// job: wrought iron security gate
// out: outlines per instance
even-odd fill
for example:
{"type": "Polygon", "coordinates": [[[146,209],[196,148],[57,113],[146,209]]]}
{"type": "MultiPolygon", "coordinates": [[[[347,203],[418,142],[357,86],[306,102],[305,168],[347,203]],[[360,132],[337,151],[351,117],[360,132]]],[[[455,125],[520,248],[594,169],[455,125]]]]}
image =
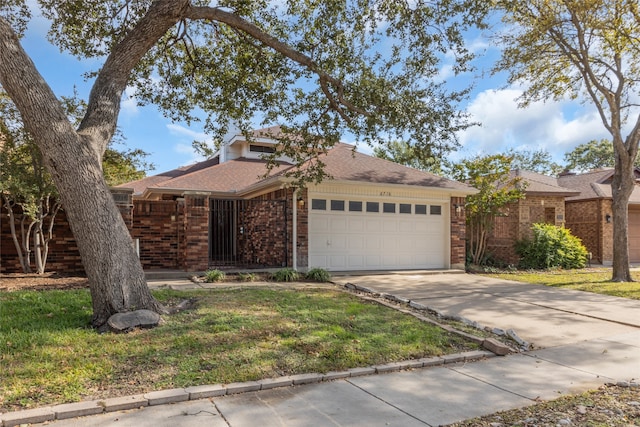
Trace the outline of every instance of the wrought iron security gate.
{"type": "Polygon", "coordinates": [[[286,200],[242,200],[212,199],[210,203],[209,252],[210,266],[214,268],[258,268],[286,266],[288,255],[288,216],[286,200]]]}

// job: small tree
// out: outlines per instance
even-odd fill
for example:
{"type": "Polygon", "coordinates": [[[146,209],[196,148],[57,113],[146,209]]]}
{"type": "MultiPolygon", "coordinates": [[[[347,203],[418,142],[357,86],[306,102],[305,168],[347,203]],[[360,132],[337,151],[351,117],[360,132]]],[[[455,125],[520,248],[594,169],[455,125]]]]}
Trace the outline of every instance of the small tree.
{"type": "Polygon", "coordinates": [[[481,264],[485,261],[488,238],[494,226],[495,218],[503,213],[504,207],[524,197],[523,185],[519,177],[512,177],[510,171],[514,156],[496,155],[490,155],[471,159],[465,159],[451,166],[450,175],[455,179],[465,182],[478,190],[477,194],[466,196],[467,244],[468,255],[474,264],[481,264]]]}
{"type": "Polygon", "coordinates": [[[55,218],[61,208],[55,186],[46,170],[38,148],[33,142],[21,125],[18,114],[11,102],[0,93],[0,111],[2,115],[0,122],[0,163],[3,167],[0,171],[0,203],[7,213],[12,239],[17,252],[22,271],[28,273],[32,272],[31,265],[32,254],[35,264],[35,271],[39,274],[44,273],[47,261],[55,218]],[[17,212],[21,214],[18,219],[17,212]]]}
{"type": "MultiPolygon", "coordinates": [[[[0,90],[0,175],[0,205],[7,213],[12,240],[15,246],[21,268],[24,273],[31,273],[33,259],[36,274],[44,273],[49,253],[49,243],[52,238],[56,216],[62,208],[56,187],[45,167],[41,153],[29,134],[24,128],[20,115],[6,94],[0,90]]],[[[102,162],[103,172],[110,186],[145,177],[145,169],[152,167],[143,160],[147,153],[141,150],[132,150],[118,151],[110,146],[105,152],[102,162]]],[[[65,98],[61,100],[71,119],[80,122],[78,117],[83,111],[85,105],[75,97],[65,98]]],[[[117,132],[111,143],[119,143],[124,138],[117,132]]]]}

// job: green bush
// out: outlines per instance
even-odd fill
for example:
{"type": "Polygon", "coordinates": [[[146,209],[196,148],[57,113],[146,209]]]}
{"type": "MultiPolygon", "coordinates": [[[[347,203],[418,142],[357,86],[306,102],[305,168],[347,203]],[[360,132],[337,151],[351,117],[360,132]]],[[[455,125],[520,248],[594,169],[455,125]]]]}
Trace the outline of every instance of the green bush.
{"type": "Polygon", "coordinates": [[[300,276],[298,272],[290,268],[284,268],[275,272],[270,275],[271,280],[279,282],[292,282],[298,280],[300,276]]]}
{"type": "Polygon", "coordinates": [[[209,283],[215,282],[219,282],[225,280],[226,276],[224,272],[216,269],[212,269],[214,270],[209,270],[205,272],[205,281],[209,283]]]}
{"type": "Polygon", "coordinates": [[[305,279],[320,282],[329,282],[331,279],[331,274],[327,270],[320,268],[311,268],[305,275],[305,279]]]}
{"type": "Polygon", "coordinates": [[[588,253],[580,239],[572,235],[568,229],[549,224],[532,224],[533,236],[533,240],[523,240],[516,243],[516,251],[520,257],[519,268],[546,269],[556,267],[567,269],[583,268],[587,265],[588,253]]]}
{"type": "Polygon", "coordinates": [[[257,280],[258,276],[254,273],[238,273],[237,278],[238,281],[243,282],[253,282],[257,280]]]}

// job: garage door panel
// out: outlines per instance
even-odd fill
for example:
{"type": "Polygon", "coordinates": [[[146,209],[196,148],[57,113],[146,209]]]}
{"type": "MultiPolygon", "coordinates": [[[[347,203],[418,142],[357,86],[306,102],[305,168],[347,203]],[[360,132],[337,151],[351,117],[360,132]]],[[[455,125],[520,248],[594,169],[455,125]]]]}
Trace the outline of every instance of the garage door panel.
{"type": "Polygon", "coordinates": [[[389,270],[396,269],[441,268],[448,266],[448,226],[444,215],[426,215],[411,213],[404,213],[336,211],[315,211],[311,210],[309,214],[309,267],[321,267],[336,271],[341,270],[385,269],[389,270]]]}
{"type": "Polygon", "coordinates": [[[381,259],[380,255],[367,255],[365,258],[367,268],[374,269],[378,268],[381,264],[381,259]]]}
{"type": "Polygon", "coordinates": [[[348,250],[351,251],[361,251],[365,250],[366,247],[365,242],[365,237],[361,235],[353,235],[349,236],[348,245],[348,250]]]}
{"type": "Polygon", "coordinates": [[[349,218],[348,224],[348,231],[351,233],[356,233],[361,232],[365,230],[365,223],[363,219],[361,218],[349,218]]]}
{"type": "Polygon", "coordinates": [[[636,263],[640,262],[640,210],[630,207],[628,211],[628,240],[629,262],[636,263]]]}
{"type": "Polygon", "coordinates": [[[382,226],[382,222],[381,220],[376,218],[376,219],[367,218],[365,219],[366,223],[366,231],[369,232],[373,232],[377,233],[381,230],[382,226]]]}
{"type": "Polygon", "coordinates": [[[382,244],[382,237],[378,235],[368,234],[365,236],[366,242],[366,246],[368,250],[372,251],[376,251],[376,252],[383,249],[382,244]]]}
{"type": "Polygon", "coordinates": [[[398,222],[398,231],[402,233],[410,233],[414,232],[415,228],[415,221],[403,220],[402,220],[398,222]]]}
{"type": "Polygon", "coordinates": [[[382,224],[382,229],[383,231],[388,233],[395,232],[398,230],[398,225],[396,221],[390,220],[388,221],[384,221],[382,224]]]}
{"type": "Polygon", "coordinates": [[[362,255],[349,255],[348,258],[348,264],[351,269],[362,269],[366,268],[365,261],[365,257],[362,255]]]}
{"type": "Polygon", "coordinates": [[[330,217],[330,231],[334,233],[337,232],[343,232],[347,231],[349,227],[347,225],[347,218],[343,217],[330,217]]]}
{"type": "Polygon", "coordinates": [[[331,268],[335,270],[337,269],[341,270],[346,269],[347,265],[346,260],[347,262],[347,258],[343,255],[334,255],[330,257],[330,264],[331,268]]]}
{"type": "Polygon", "coordinates": [[[347,236],[343,234],[339,235],[334,234],[331,236],[330,243],[331,249],[334,251],[344,251],[349,248],[348,247],[348,240],[347,236]]]}

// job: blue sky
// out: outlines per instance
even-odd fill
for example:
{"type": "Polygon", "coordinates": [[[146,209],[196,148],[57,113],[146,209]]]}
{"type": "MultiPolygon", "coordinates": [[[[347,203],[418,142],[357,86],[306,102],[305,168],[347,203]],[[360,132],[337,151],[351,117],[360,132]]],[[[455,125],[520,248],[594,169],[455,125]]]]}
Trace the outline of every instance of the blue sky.
{"type": "MultiPolygon", "coordinates": [[[[472,75],[452,76],[446,58],[441,71],[440,77],[456,87],[468,85],[471,80],[475,81],[475,88],[465,106],[473,121],[480,122],[480,126],[473,127],[458,134],[462,148],[451,155],[452,159],[503,152],[510,148],[534,150],[545,149],[551,153],[555,161],[561,162],[565,152],[572,150],[575,146],[593,139],[609,137],[593,107],[575,102],[537,102],[524,109],[518,108],[516,99],[521,92],[518,86],[506,86],[505,75],[490,76],[488,71],[499,54],[499,48],[491,45],[488,39],[481,34],[476,34],[467,44],[484,57],[477,62],[478,70],[472,75]]],[[[155,165],[156,169],[147,173],[153,174],[172,169],[201,159],[193,151],[191,143],[194,139],[203,140],[209,139],[196,124],[189,127],[180,123],[172,123],[161,115],[153,106],[141,107],[136,105],[136,100],[127,94],[123,100],[119,123],[129,148],[139,148],[149,153],[148,161],[155,165]]],[[[22,44],[32,58],[40,72],[58,96],[71,96],[75,86],[81,98],[87,99],[91,84],[84,81],[83,73],[98,69],[101,63],[93,61],[79,61],[50,44],[46,40],[47,23],[40,19],[34,19],[22,44]]],[[[359,151],[371,153],[370,147],[360,143],[359,151]]]]}

